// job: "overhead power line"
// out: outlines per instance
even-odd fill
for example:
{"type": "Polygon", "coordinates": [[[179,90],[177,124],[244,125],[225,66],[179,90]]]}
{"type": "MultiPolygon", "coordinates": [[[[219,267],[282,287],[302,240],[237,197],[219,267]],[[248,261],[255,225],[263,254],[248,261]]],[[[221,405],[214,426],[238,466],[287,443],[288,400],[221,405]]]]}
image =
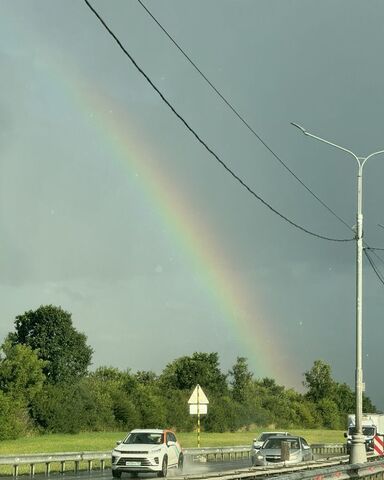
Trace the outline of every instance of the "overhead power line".
{"type": "MultiPolygon", "coordinates": [[[[384,265],[384,260],[378,254],[376,251],[377,250],[384,250],[382,249],[367,247],[366,249],[368,250],[379,260],[382,265],[384,265]]],[[[375,269],[374,271],[378,277],[381,282],[381,280],[382,276],[379,277],[376,272],[375,269]]],[[[377,269],[379,268],[377,267],[376,267],[377,269]]],[[[371,258],[372,260],[372,257],[371,258]]]]}
{"type": "MultiPolygon", "coordinates": [[[[341,217],[334,212],[320,197],[307,186],[269,146],[237,109],[221,92],[209,79],[185,51],[160,22],[143,2],[142,0],[137,0],[138,2],[169,39],[199,74],[236,116],[246,127],[264,146],[280,163],[315,199],[350,230],[354,232],[353,228],[341,217]]],[[[384,260],[375,251],[384,251],[384,248],[379,248],[369,247],[365,241],[364,243],[367,250],[371,250],[374,255],[384,264],[384,260]]],[[[371,266],[376,274],[376,271],[371,264],[371,266]]],[[[380,282],[382,278],[378,276],[380,282]]],[[[384,227],[384,226],[379,224],[379,226],[384,227]]]]}
{"type": "MultiPolygon", "coordinates": [[[[315,199],[350,230],[354,232],[353,228],[341,217],[337,214],[314,192],[297,176],[293,170],[289,168],[287,164],[275,153],[244,117],[238,110],[221,92],[209,79],[207,76],[197,65],[154,15],[144,3],[142,0],[137,0],[138,2],[158,26],[181,53],[206,82],[244,125],[264,146],[276,159],[315,199]]],[[[369,251],[370,249],[374,255],[384,264],[384,260],[375,251],[384,251],[384,248],[377,248],[369,247],[365,241],[364,243],[369,251]]],[[[378,226],[380,226],[384,228],[383,224],[378,226]]],[[[380,277],[377,278],[381,281],[380,277]]]]}
{"type": "Polygon", "coordinates": [[[380,282],[384,285],[384,277],[382,273],[379,270],[377,266],[368,252],[369,252],[369,249],[365,248],[364,251],[365,254],[372,268],[380,282]]]}
{"type": "Polygon", "coordinates": [[[253,196],[273,212],[288,223],[298,229],[310,235],[324,240],[338,242],[346,242],[353,241],[353,238],[343,239],[338,239],[315,233],[299,225],[288,218],[273,207],[254,191],[233,171],[227,165],[201,138],[196,132],[176,110],[157,87],[122,44],[118,38],[106,23],[99,13],[95,9],[88,0],[84,0],[84,2],[97,18],[109,34],[115,41],[119,47],[135,67],[158,94],[163,101],[194,136],[198,141],[220,164],[230,175],[234,178],[253,196]]]}
{"type": "Polygon", "coordinates": [[[138,2],[169,39],[193,67],[201,76],[211,88],[229,108],[242,123],[263,145],[287,171],[325,208],[342,223],[350,229],[349,224],[337,214],[314,192],[310,189],[280,157],[275,153],[238,110],[221,92],[209,79],[207,76],[197,65],[165,28],[142,1],[143,0],[137,0],[138,2]]]}

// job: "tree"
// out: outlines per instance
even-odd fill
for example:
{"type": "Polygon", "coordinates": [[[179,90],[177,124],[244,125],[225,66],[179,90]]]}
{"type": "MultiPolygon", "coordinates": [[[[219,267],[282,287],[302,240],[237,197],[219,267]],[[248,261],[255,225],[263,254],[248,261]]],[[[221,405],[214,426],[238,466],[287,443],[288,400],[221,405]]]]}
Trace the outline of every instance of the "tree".
{"type": "Polygon", "coordinates": [[[335,387],[337,383],[332,379],[331,372],[331,366],[321,360],[316,360],[310,370],[304,373],[305,379],[303,385],[309,389],[306,395],[310,400],[317,402],[322,399],[327,398],[331,398],[334,392],[335,387]]]}
{"type": "Polygon", "coordinates": [[[176,430],[180,430],[184,432],[192,431],[195,425],[196,417],[189,414],[188,404],[187,403],[191,392],[178,390],[171,390],[167,389],[166,391],[161,390],[162,400],[166,408],[166,425],[176,430]]]}
{"type": "Polygon", "coordinates": [[[86,336],[75,329],[72,323],[71,314],[56,306],[50,305],[40,307],[34,311],[30,310],[15,318],[15,332],[7,336],[13,345],[20,344],[26,345],[38,352],[39,358],[47,362],[44,371],[48,382],[54,384],[73,381],[84,376],[91,362],[93,350],[86,343],[86,336]]]}
{"type": "Polygon", "coordinates": [[[233,378],[230,382],[232,389],[232,395],[235,400],[241,403],[245,402],[247,398],[247,394],[249,391],[252,384],[252,380],[253,374],[249,371],[246,357],[237,357],[236,362],[232,368],[233,369],[229,371],[229,375],[233,378]]]}
{"type": "Polygon", "coordinates": [[[207,431],[218,432],[235,431],[241,427],[240,421],[241,415],[240,416],[241,405],[228,396],[222,396],[211,399],[209,410],[210,408],[209,414],[205,417],[203,417],[203,425],[207,431]]]}
{"type": "Polygon", "coordinates": [[[136,372],[135,377],[138,382],[139,383],[145,385],[155,385],[158,381],[158,376],[152,371],[140,371],[136,372]]]}
{"type": "Polygon", "coordinates": [[[327,428],[333,429],[335,430],[343,428],[345,426],[342,417],[339,412],[337,404],[329,398],[323,397],[325,398],[320,399],[316,406],[317,411],[319,412],[322,418],[322,424],[327,428]]]}
{"type": "Polygon", "coordinates": [[[104,422],[104,428],[110,428],[110,423],[109,416],[111,415],[116,428],[128,430],[136,427],[141,424],[141,418],[140,413],[132,401],[138,385],[135,377],[131,375],[129,369],[123,372],[114,367],[99,367],[96,371],[90,374],[82,381],[92,393],[95,401],[99,423],[104,422]]]}
{"type": "Polygon", "coordinates": [[[1,348],[3,354],[0,358],[0,389],[5,393],[9,395],[15,400],[26,406],[30,404],[31,401],[34,397],[43,387],[45,376],[43,372],[46,362],[38,358],[37,354],[28,346],[20,344],[12,345],[9,341],[5,341],[1,348]]]}
{"type": "Polygon", "coordinates": [[[133,402],[141,416],[141,428],[153,428],[153,425],[164,425],[166,421],[166,408],[161,397],[153,387],[145,385],[138,385],[136,392],[132,396],[133,402]]]}
{"type": "MultiPolygon", "coordinates": [[[[340,412],[346,413],[350,413],[354,412],[355,408],[355,395],[350,386],[345,383],[337,383],[335,386],[333,396],[334,401],[337,403],[340,412]]],[[[372,410],[364,410],[370,412],[372,410]]]]}
{"type": "Polygon", "coordinates": [[[201,385],[203,389],[213,393],[223,394],[227,392],[226,375],[220,371],[218,353],[199,353],[195,352],[191,357],[187,356],[181,357],[166,366],[160,378],[161,383],[167,388],[185,390],[192,390],[197,384],[201,385]]]}
{"type": "Polygon", "coordinates": [[[372,402],[370,398],[368,397],[363,393],[363,412],[375,413],[377,412],[377,408],[376,407],[372,402]]]}

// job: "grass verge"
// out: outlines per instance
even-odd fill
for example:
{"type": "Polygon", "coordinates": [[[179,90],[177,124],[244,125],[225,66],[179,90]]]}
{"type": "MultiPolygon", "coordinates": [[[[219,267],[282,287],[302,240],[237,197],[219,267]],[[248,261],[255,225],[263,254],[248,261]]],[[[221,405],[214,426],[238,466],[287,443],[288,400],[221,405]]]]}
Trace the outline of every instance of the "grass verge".
{"type": "MultiPolygon", "coordinates": [[[[126,432],[87,432],[73,435],[65,434],[53,434],[22,438],[16,440],[0,442],[0,455],[11,455],[16,454],[66,452],[99,451],[103,451],[112,450],[117,441],[125,438],[126,432]]],[[[252,439],[258,436],[261,430],[246,432],[207,433],[203,431],[200,436],[200,442],[202,447],[226,446],[239,445],[251,445],[252,439]]],[[[323,430],[298,430],[292,429],[290,433],[302,436],[310,443],[344,443],[343,431],[323,430]]],[[[197,447],[197,438],[196,433],[190,432],[186,433],[180,432],[177,435],[181,444],[185,448],[197,447]]]]}

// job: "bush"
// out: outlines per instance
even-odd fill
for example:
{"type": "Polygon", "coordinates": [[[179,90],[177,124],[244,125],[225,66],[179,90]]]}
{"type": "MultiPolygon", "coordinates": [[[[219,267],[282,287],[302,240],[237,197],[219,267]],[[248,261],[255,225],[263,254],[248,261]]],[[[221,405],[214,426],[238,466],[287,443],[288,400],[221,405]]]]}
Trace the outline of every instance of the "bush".
{"type": "Polygon", "coordinates": [[[130,398],[125,395],[116,392],[113,396],[113,411],[116,424],[119,429],[127,430],[128,431],[142,424],[140,412],[136,406],[130,398]]]}
{"type": "Polygon", "coordinates": [[[34,420],[39,428],[46,432],[53,433],[78,433],[83,429],[86,424],[86,409],[82,395],[78,384],[72,385],[63,385],[58,384],[54,385],[46,385],[45,389],[36,396],[32,404],[31,412],[34,420]]]}
{"type": "Polygon", "coordinates": [[[0,440],[4,440],[15,439],[23,435],[26,435],[32,431],[32,427],[29,415],[26,409],[16,402],[9,396],[0,391],[0,440]]]}

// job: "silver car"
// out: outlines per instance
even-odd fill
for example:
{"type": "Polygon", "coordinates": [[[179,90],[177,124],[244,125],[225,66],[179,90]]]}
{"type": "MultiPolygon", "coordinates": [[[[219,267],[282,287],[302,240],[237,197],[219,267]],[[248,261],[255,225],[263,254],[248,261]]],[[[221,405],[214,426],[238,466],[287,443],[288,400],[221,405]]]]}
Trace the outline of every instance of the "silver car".
{"type": "Polygon", "coordinates": [[[270,431],[266,432],[262,432],[259,436],[259,437],[253,439],[253,441],[251,449],[251,461],[252,465],[255,465],[255,458],[257,453],[260,449],[266,440],[273,436],[283,436],[291,435],[290,433],[286,432],[273,431],[270,431]]]}
{"type": "Polygon", "coordinates": [[[312,449],[304,438],[297,436],[273,436],[268,439],[265,442],[258,452],[255,455],[253,464],[257,466],[263,466],[281,464],[287,465],[299,463],[312,460],[313,456],[312,449]],[[288,442],[288,454],[285,460],[282,459],[282,442],[288,442]]]}

